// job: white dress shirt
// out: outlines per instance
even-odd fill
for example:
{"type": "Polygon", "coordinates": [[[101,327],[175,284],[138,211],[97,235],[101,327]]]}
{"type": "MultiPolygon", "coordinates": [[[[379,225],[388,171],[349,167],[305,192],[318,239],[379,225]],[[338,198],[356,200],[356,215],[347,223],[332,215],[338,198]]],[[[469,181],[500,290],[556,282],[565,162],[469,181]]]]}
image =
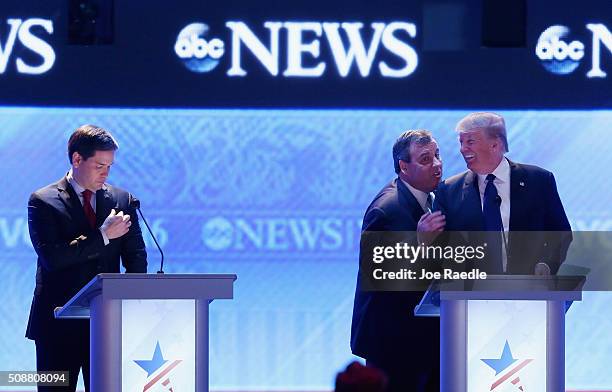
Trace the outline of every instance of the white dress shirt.
{"type": "MultiPolygon", "coordinates": [[[[80,185],[74,178],[73,173],[71,168],[67,175],[67,179],[70,184],[73,188],[78,197],[81,204],[83,207],[84,199],[83,193],[86,189],[80,185]]],[[[90,200],[90,203],[94,212],[96,212],[96,192],[94,192],[90,200]]],[[[109,244],[109,240],[105,232],[100,227],[99,229],[101,234],[103,238],[104,244],[105,246],[109,244]]]]}
{"type": "MultiPolygon", "coordinates": [[[[495,175],[494,184],[501,199],[500,212],[505,235],[505,239],[502,245],[505,249],[502,253],[502,261],[504,273],[507,269],[506,241],[508,237],[510,212],[510,167],[506,158],[504,157],[496,169],[491,174],[495,175]]],[[[477,174],[478,180],[478,186],[481,202],[481,208],[483,207],[484,195],[486,183],[487,174],[477,174]]]]}
{"type": "Polygon", "coordinates": [[[401,180],[408,188],[413,195],[416,199],[419,204],[425,212],[429,212],[431,208],[428,208],[427,203],[428,196],[431,196],[433,202],[433,196],[431,193],[427,193],[417,189],[413,187],[407,182],[403,180],[401,180]]]}
{"type": "MultiPolygon", "coordinates": [[[[506,158],[503,158],[499,165],[497,167],[491,174],[495,175],[494,185],[496,186],[499,197],[500,195],[501,201],[500,210],[504,231],[509,232],[510,204],[510,167],[506,158]]],[[[482,175],[478,173],[478,188],[480,193],[481,203],[481,208],[483,207],[484,195],[486,184],[486,178],[487,174],[482,175]]]]}

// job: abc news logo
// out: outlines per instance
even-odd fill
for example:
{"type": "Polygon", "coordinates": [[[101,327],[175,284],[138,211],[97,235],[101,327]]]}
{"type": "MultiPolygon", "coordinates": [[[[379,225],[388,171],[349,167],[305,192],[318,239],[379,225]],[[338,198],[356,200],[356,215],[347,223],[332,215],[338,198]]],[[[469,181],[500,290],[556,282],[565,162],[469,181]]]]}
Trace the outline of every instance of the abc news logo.
{"type": "Polygon", "coordinates": [[[349,252],[356,249],[360,238],[361,220],[336,217],[315,218],[301,217],[248,218],[216,216],[206,221],[202,227],[201,238],[207,250],[218,251],[233,251],[237,252],[250,251],[265,251],[292,252],[298,255],[295,251],[306,252],[334,252],[338,251],[349,252]]]}
{"type": "Polygon", "coordinates": [[[175,53],[182,59],[196,58],[201,60],[209,56],[214,60],[220,59],[224,53],[224,43],[218,38],[213,38],[208,41],[200,35],[206,35],[208,31],[208,26],[200,23],[195,23],[186,27],[180,32],[175,45],[175,53]]]}
{"type": "MultiPolygon", "coordinates": [[[[330,63],[334,64],[339,76],[346,77],[354,68],[363,77],[368,77],[375,67],[381,76],[391,78],[401,78],[411,75],[418,66],[418,55],[409,42],[417,36],[416,24],[407,22],[373,23],[367,28],[361,22],[343,23],[294,22],[265,22],[263,25],[267,32],[261,39],[245,23],[238,21],[229,21],[224,24],[230,31],[230,67],[227,72],[227,76],[246,76],[247,72],[242,59],[243,53],[248,50],[270,75],[277,76],[281,73],[280,66],[281,58],[286,63],[281,75],[287,77],[318,77],[329,71],[330,63]],[[331,56],[326,58],[322,52],[325,42],[331,56]],[[281,39],[283,40],[285,53],[281,54],[281,39]]],[[[194,72],[209,72],[218,66],[226,51],[226,44],[220,37],[211,36],[209,26],[203,23],[192,23],[183,28],[178,35],[174,47],[175,53],[187,68],[194,72]]]]}
{"type": "MultiPolygon", "coordinates": [[[[585,55],[585,44],[579,40],[570,38],[570,30],[567,26],[559,25],[554,25],[543,31],[538,40],[535,50],[536,55],[540,60],[545,69],[552,73],[562,75],[568,74],[573,72],[577,69],[585,55]]],[[[586,28],[591,31],[592,35],[591,56],[591,68],[586,75],[589,78],[603,78],[608,75],[601,69],[601,46],[606,47],[611,54],[612,52],[612,34],[604,24],[587,24],[586,28]]]]}
{"type": "Polygon", "coordinates": [[[12,58],[14,58],[17,72],[21,74],[26,74],[35,75],[42,74],[48,71],[53,67],[56,57],[52,46],[39,36],[44,36],[53,34],[53,24],[51,20],[34,18],[24,20],[20,19],[8,19],[5,25],[0,21],[0,74],[4,74],[8,67],[12,58]],[[18,48],[19,54],[12,56],[15,48],[18,48]],[[32,53],[23,52],[24,49],[32,53]]]}

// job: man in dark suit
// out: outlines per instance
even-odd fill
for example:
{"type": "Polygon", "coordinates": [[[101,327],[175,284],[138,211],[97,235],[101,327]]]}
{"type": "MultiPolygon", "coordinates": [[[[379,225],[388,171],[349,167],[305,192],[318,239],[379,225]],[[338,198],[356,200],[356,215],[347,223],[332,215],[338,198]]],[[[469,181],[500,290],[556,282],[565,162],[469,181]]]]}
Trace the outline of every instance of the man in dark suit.
{"type": "Polygon", "coordinates": [[[502,116],[487,112],[470,114],[458,122],[456,129],[459,134],[460,150],[467,164],[468,170],[445,180],[440,185],[436,194],[435,210],[439,209],[446,218],[446,231],[490,232],[505,233],[501,236],[498,262],[494,256],[488,259],[484,270],[494,273],[531,274],[547,275],[556,273],[565,256],[572,238],[570,226],[558,193],[553,173],[535,166],[512,162],[504,156],[508,149],[505,122],[502,116]]]}
{"type": "MultiPolygon", "coordinates": [[[[423,293],[411,291],[396,292],[364,291],[363,271],[360,266],[355,296],[351,332],[351,347],[354,354],[366,359],[367,363],[384,371],[388,378],[388,391],[439,391],[439,320],[435,318],[416,318],[413,312],[423,293]]],[[[442,165],[437,144],[427,130],[405,131],[397,140],[393,147],[394,166],[398,177],[382,189],[374,199],[366,211],[361,232],[402,231],[406,232],[425,231],[441,231],[444,227],[444,219],[439,212],[431,214],[431,192],[437,187],[442,174],[442,165]]]]}
{"type": "Polygon", "coordinates": [[[69,387],[39,387],[38,391],[75,391],[79,371],[82,367],[85,389],[89,389],[89,320],[62,320],[54,318],[53,309],[64,304],[98,273],[109,272],[120,272],[120,258],[127,273],[145,273],[147,266],[145,246],[134,209],[130,206],[131,196],[127,191],[105,184],[118,145],[112,136],[104,129],[91,125],[83,125],[74,132],[68,141],[68,156],[72,166],[68,174],[59,181],[38,190],[31,195],[28,205],[28,221],[31,240],[38,257],[35,289],[26,335],[36,343],[37,371],[69,371],[69,387]]]}

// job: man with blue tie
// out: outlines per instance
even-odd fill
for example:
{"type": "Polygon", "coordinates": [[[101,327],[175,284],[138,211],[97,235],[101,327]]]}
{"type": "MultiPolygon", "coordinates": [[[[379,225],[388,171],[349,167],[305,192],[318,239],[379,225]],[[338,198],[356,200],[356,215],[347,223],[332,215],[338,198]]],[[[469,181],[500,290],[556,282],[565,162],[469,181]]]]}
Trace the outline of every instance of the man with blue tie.
{"type": "Polygon", "coordinates": [[[459,135],[460,150],[469,170],[444,180],[438,187],[435,206],[446,218],[446,231],[487,232],[486,238],[490,246],[485,270],[490,273],[531,274],[547,275],[556,273],[564,259],[572,239],[570,226],[557,190],[555,179],[552,173],[540,167],[513,162],[504,156],[509,151],[504,118],[496,113],[480,112],[470,114],[458,122],[456,129],[459,135]]]}

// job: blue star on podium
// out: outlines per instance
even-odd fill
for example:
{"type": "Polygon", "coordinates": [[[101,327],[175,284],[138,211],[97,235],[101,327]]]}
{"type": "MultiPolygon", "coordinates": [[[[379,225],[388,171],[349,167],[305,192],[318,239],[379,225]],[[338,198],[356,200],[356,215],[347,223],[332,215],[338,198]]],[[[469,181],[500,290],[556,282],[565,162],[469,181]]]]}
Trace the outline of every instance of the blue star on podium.
{"type": "Polygon", "coordinates": [[[481,359],[483,362],[496,371],[496,376],[501,372],[508,368],[508,367],[518,360],[513,357],[509,345],[507,340],[506,340],[503,351],[499,359],[481,359]]]}
{"type": "Polygon", "coordinates": [[[138,365],[148,373],[147,377],[150,376],[167,362],[163,357],[160,347],[159,342],[157,342],[156,347],[151,360],[134,360],[138,365]]]}

